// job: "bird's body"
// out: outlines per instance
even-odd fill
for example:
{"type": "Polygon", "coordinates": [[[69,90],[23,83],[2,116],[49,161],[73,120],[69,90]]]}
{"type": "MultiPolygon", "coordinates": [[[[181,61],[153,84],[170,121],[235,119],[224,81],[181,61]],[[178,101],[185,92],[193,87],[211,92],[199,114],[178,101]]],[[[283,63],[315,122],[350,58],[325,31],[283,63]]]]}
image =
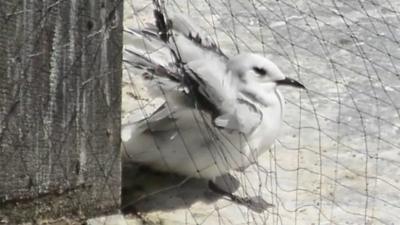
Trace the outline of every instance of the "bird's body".
{"type": "MultiPolygon", "coordinates": [[[[214,125],[211,115],[207,112],[178,105],[171,101],[151,117],[146,119],[140,123],[144,130],[134,125],[127,132],[131,133],[130,138],[124,140],[123,144],[127,153],[126,158],[130,160],[148,165],[156,169],[164,171],[169,171],[188,176],[212,179],[229,172],[229,170],[243,168],[256,161],[259,155],[268,149],[278,135],[281,127],[282,117],[283,100],[277,90],[274,98],[275,103],[272,107],[267,107],[258,106],[263,118],[262,122],[249,133],[245,134],[236,130],[224,129],[219,128],[214,125]],[[155,118],[161,114],[161,118],[155,118]]],[[[238,119],[240,123],[246,123],[247,117],[238,115],[238,119]]]]}
{"type": "Polygon", "coordinates": [[[284,100],[277,87],[278,83],[302,87],[302,85],[284,76],[276,65],[262,56],[250,53],[242,54],[229,58],[207,37],[183,17],[177,17],[164,24],[171,24],[173,29],[163,30],[158,17],[158,32],[130,30],[129,35],[145,40],[146,52],[133,46],[125,48],[125,61],[137,67],[145,68],[155,75],[149,81],[149,86],[155,94],[164,98],[166,102],[151,115],[139,121],[123,125],[123,150],[125,159],[149,165],[160,170],[173,172],[192,177],[201,177],[211,180],[232,170],[244,168],[255,162],[257,158],[271,146],[279,135],[283,118],[284,100]],[[168,33],[170,37],[164,37],[168,33]]]}

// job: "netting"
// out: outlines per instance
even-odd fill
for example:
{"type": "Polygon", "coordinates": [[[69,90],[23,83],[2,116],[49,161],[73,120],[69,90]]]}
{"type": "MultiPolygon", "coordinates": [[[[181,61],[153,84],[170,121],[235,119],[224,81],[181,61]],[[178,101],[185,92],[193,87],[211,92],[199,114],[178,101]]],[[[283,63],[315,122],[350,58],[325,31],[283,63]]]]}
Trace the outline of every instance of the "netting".
{"type": "MultiPolygon", "coordinates": [[[[307,91],[285,88],[281,89],[286,101],[284,128],[275,145],[257,159],[257,163],[244,171],[231,173],[241,184],[236,193],[242,197],[261,196],[272,206],[260,213],[242,205],[206,193],[204,182],[197,180],[186,182],[185,178],[155,174],[150,174],[146,171],[125,170],[125,186],[123,193],[123,207],[126,212],[141,216],[144,220],[178,224],[395,224],[399,219],[400,205],[399,190],[400,169],[399,138],[400,115],[399,110],[400,84],[398,66],[400,59],[399,27],[400,17],[400,4],[392,0],[341,1],[285,0],[274,1],[248,0],[226,0],[210,1],[172,0],[164,2],[165,11],[170,15],[180,13],[185,14],[205,30],[225,53],[230,56],[245,52],[255,52],[263,55],[275,62],[287,76],[298,79],[307,86],[307,91]]],[[[148,114],[163,100],[150,98],[146,93],[138,72],[124,65],[123,115],[125,119],[134,114],[148,114]]],[[[153,10],[155,5],[150,1],[125,1],[125,27],[145,28],[147,23],[154,23],[153,10]]]]}

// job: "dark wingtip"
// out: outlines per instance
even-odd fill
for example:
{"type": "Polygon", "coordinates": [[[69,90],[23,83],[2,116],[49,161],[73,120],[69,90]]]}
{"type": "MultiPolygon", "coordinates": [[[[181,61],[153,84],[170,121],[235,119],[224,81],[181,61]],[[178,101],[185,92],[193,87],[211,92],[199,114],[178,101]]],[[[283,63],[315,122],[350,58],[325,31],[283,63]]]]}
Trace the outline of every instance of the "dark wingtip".
{"type": "Polygon", "coordinates": [[[168,25],[163,13],[162,13],[160,9],[155,9],[154,12],[154,16],[156,21],[156,25],[159,32],[159,35],[162,41],[167,42],[169,37],[168,31],[169,29],[168,25]]]}

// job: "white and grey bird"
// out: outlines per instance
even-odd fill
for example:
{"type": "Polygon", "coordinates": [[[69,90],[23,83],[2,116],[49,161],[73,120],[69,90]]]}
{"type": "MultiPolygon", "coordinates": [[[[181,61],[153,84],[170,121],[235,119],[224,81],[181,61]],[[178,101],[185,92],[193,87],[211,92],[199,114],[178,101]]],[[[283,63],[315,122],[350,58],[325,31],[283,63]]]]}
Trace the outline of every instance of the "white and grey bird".
{"type": "Polygon", "coordinates": [[[126,29],[126,44],[124,50],[124,62],[128,65],[145,70],[147,87],[154,96],[162,97],[165,101],[155,112],[139,121],[123,124],[122,134],[124,159],[145,164],[159,170],[173,172],[192,177],[199,177],[211,180],[232,170],[238,170],[249,166],[272,145],[280,132],[284,109],[284,99],[278,89],[278,85],[287,85],[304,88],[302,84],[291,78],[287,78],[275,64],[261,55],[250,53],[245,53],[230,57],[226,56],[209,36],[183,15],[172,16],[168,20],[159,10],[155,10],[156,24],[142,30],[126,29]]]}

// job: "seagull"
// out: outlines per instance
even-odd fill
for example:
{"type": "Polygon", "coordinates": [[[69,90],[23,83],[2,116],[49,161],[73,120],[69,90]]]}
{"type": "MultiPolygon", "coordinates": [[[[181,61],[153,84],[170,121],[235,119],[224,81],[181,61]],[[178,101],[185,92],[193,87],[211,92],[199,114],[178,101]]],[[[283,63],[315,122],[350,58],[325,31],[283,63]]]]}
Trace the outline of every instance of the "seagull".
{"type": "Polygon", "coordinates": [[[142,74],[150,94],[155,97],[163,98],[164,102],[152,113],[141,119],[122,125],[122,147],[124,160],[144,164],[158,170],[171,172],[186,176],[203,178],[210,181],[209,186],[214,190],[228,194],[213,183],[217,178],[235,170],[241,171],[256,162],[257,158],[271,146],[279,135],[284,115],[284,99],[278,88],[283,85],[306,89],[301,83],[284,75],[277,65],[263,56],[255,53],[242,53],[230,57],[223,53],[213,39],[186,17],[182,15],[176,15],[169,17],[159,9],[154,9],[154,15],[156,19],[155,25],[150,24],[143,30],[130,28],[125,30],[124,63],[144,71],[142,74]]]}

